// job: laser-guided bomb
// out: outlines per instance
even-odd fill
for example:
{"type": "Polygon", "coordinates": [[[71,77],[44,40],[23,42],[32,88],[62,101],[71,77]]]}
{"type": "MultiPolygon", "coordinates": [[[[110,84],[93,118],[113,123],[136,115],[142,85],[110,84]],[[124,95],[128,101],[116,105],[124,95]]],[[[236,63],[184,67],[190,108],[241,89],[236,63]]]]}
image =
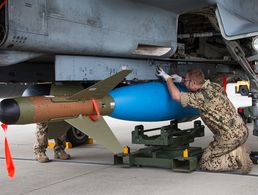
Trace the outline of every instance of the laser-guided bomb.
{"type": "MultiPolygon", "coordinates": [[[[165,83],[159,82],[151,82],[126,86],[114,89],[131,71],[129,70],[124,70],[104,80],[99,82],[92,86],[70,96],[43,96],[21,97],[10,99],[3,99],[0,105],[0,122],[7,124],[26,124],[60,120],[64,120],[76,128],[95,139],[99,143],[104,145],[116,154],[122,151],[122,147],[115,137],[110,129],[102,117],[106,115],[119,119],[135,121],[160,121],[174,119],[183,120],[199,116],[197,110],[189,107],[183,108],[181,104],[171,99],[165,83]],[[87,116],[95,115],[97,120],[93,121],[87,116]]],[[[186,88],[180,84],[176,84],[181,91],[186,91],[186,88]]]]}

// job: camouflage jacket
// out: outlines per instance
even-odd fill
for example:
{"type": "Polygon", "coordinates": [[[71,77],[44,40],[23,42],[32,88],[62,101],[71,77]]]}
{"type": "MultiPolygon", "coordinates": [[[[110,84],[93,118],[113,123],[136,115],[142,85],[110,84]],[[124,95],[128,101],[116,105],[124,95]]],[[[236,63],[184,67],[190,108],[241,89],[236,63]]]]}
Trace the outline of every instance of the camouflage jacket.
{"type": "Polygon", "coordinates": [[[191,106],[198,109],[201,117],[204,122],[213,133],[215,137],[220,138],[222,137],[226,141],[236,139],[245,141],[248,136],[248,129],[247,127],[233,105],[228,98],[224,90],[219,84],[213,83],[208,80],[203,84],[200,90],[195,92],[191,92],[181,93],[181,103],[184,107],[187,106],[191,106]]]}

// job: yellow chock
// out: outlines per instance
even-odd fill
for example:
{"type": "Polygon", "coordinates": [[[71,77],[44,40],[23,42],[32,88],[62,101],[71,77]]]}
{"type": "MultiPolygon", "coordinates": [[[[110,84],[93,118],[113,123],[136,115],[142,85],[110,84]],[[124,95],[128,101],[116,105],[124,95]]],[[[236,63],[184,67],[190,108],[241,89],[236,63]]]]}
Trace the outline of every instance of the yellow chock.
{"type": "Polygon", "coordinates": [[[48,148],[50,149],[54,149],[55,143],[56,142],[48,141],[48,148]]]}
{"type": "Polygon", "coordinates": [[[188,149],[185,149],[183,152],[183,156],[184,158],[188,158],[189,157],[189,153],[188,149]]]}
{"type": "Polygon", "coordinates": [[[66,142],[66,149],[68,149],[72,148],[72,143],[70,142],[66,142]]]}
{"type": "MultiPolygon", "coordinates": [[[[49,141],[48,142],[48,148],[50,149],[54,149],[55,145],[55,142],[49,141]]],[[[72,148],[72,144],[70,142],[66,142],[66,149],[68,149],[72,148]]]]}
{"type": "Polygon", "coordinates": [[[130,148],[128,146],[124,146],[123,149],[123,154],[128,155],[130,152],[130,148]]]}
{"type": "Polygon", "coordinates": [[[93,138],[88,138],[86,143],[89,144],[93,144],[94,143],[93,138]]]}

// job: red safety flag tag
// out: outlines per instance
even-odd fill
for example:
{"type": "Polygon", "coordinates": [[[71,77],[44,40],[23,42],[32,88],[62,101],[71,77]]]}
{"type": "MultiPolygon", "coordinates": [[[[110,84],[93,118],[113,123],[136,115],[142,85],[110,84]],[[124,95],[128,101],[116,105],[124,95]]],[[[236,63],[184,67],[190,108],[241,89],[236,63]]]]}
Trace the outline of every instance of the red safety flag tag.
{"type": "Polygon", "coordinates": [[[5,137],[5,153],[6,163],[6,167],[8,172],[8,176],[12,178],[14,177],[15,173],[15,167],[12,157],[9,146],[8,141],[6,136],[7,128],[8,126],[6,124],[2,124],[1,127],[3,128],[5,137]]]}
{"type": "Polygon", "coordinates": [[[100,118],[100,114],[99,109],[97,103],[95,99],[93,99],[92,98],[93,108],[96,113],[96,115],[90,114],[89,116],[92,121],[96,121],[100,118]]]}
{"type": "Polygon", "coordinates": [[[226,94],[227,81],[227,75],[223,75],[223,87],[226,94]]]}
{"type": "Polygon", "coordinates": [[[0,10],[7,4],[7,0],[3,0],[1,4],[0,5],[0,10]]]}

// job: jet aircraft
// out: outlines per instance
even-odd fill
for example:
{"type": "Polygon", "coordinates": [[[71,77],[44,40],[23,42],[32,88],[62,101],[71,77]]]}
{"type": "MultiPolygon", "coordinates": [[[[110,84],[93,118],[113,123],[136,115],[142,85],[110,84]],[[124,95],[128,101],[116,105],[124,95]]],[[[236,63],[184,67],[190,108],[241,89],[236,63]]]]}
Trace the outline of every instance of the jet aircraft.
{"type": "MultiPolygon", "coordinates": [[[[0,6],[0,92],[2,97],[27,96],[41,96],[45,95],[58,96],[72,96],[97,81],[105,79],[122,70],[132,70],[132,72],[121,81],[122,85],[130,85],[136,83],[157,80],[155,73],[156,66],[161,66],[165,71],[182,75],[190,68],[201,68],[207,78],[221,83],[223,79],[229,82],[241,79],[247,79],[252,82],[251,91],[253,101],[254,133],[258,135],[258,121],[257,117],[258,87],[257,71],[258,49],[258,2],[254,0],[169,0],[77,0],[73,1],[65,0],[2,0],[0,6]]],[[[53,122],[50,126],[50,137],[55,137],[54,129],[68,129],[72,127],[77,143],[85,139],[86,135],[80,133],[72,122],[68,124],[63,122],[53,122]]]]}

